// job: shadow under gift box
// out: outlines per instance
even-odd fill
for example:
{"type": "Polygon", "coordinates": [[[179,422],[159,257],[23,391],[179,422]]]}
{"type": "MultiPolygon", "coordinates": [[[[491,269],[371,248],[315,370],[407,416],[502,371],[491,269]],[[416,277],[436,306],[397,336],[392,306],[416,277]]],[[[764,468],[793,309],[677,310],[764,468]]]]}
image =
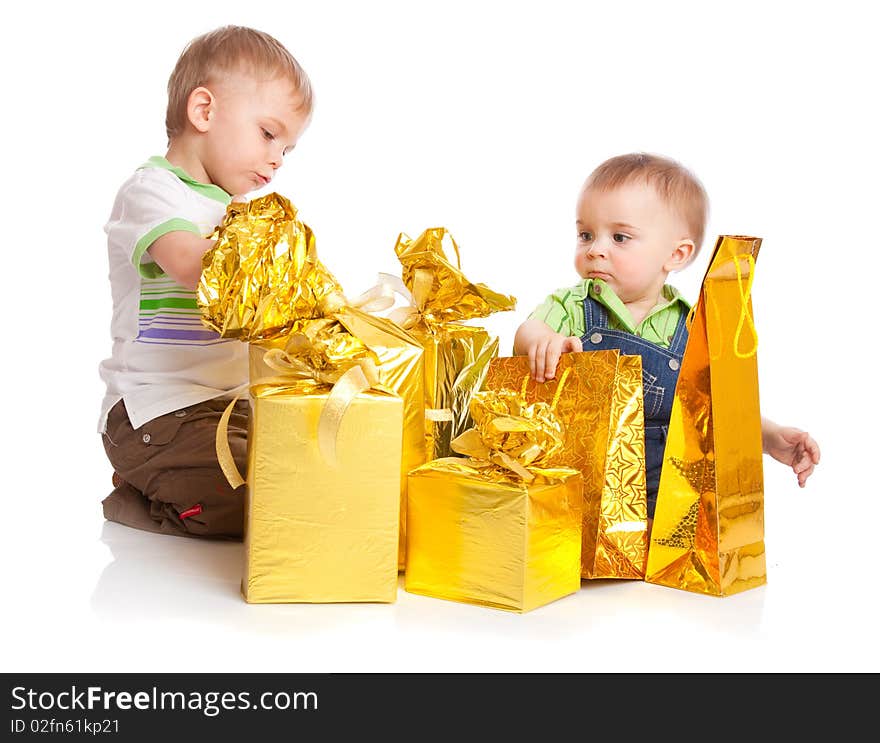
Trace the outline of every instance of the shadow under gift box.
{"type": "Polygon", "coordinates": [[[469,466],[467,458],[450,458],[433,460],[409,473],[405,588],[408,592],[524,613],[580,590],[582,476],[572,469],[561,480],[536,484],[492,481],[469,466]]]}
{"type": "Polygon", "coordinates": [[[401,454],[401,434],[403,426],[403,402],[400,397],[371,391],[358,394],[342,416],[336,435],[336,463],[327,462],[318,446],[318,422],[327,399],[326,386],[315,385],[311,393],[300,388],[264,385],[251,389],[251,413],[248,444],[247,499],[245,515],[245,567],[241,590],[248,603],[395,602],[397,592],[401,454]]]}

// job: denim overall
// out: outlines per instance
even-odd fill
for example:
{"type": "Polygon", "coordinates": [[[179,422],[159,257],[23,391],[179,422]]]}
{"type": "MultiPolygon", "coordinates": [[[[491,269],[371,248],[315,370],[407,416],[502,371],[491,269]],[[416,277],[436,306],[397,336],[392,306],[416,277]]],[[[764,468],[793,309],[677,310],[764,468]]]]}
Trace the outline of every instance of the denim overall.
{"type": "MultiPolygon", "coordinates": [[[[608,329],[608,314],[606,308],[590,296],[583,300],[586,333],[581,338],[584,351],[618,349],[624,355],[641,355],[643,374],[647,501],[649,519],[653,518],[672,405],[681,362],[688,336],[686,325],[686,313],[682,313],[667,349],[623,330],[608,329]]],[[[602,287],[591,287],[591,294],[602,287]]]]}

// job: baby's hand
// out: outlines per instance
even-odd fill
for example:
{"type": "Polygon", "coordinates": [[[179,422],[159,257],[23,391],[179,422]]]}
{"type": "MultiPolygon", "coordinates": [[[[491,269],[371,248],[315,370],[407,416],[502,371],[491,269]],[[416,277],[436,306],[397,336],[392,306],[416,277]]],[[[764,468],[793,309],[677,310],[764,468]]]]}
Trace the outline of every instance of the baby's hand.
{"type": "Polygon", "coordinates": [[[778,426],[772,424],[764,433],[763,439],[764,451],[783,464],[790,465],[797,477],[799,486],[804,487],[807,480],[814,470],[820,459],[820,452],[817,442],[806,432],[795,428],[778,426]]]}
{"type": "Polygon", "coordinates": [[[550,333],[535,340],[528,348],[528,355],[531,375],[538,383],[553,379],[561,354],[567,352],[577,352],[583,350],[582,343],[578,336],[566,336],[556,333],[550,333]]]}

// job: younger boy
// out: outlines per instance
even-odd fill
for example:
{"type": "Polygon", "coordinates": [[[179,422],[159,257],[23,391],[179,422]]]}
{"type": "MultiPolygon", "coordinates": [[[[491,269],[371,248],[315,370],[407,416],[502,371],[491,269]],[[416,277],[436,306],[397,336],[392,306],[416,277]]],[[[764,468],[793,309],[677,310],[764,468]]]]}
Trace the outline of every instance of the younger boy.
{"type": "MultiPolygon", "coordinates": [[[[626,354],[641,354],[643,367],[647,490],[649,523],[653,518],[668,426],[679,369],[687,339],[686,318],[691,307],[677,290],[665,283],[670,272],[680,270],[693,260],[702,244],[709,202],[701,184],[688,170],[675,161],[650,154],[638,153],[614,157],[601,164],[586,180],[577,203],[577,244],[574,264],[582,280],[578,285],[552,293],[519,327],[514,338],[514,354],[529,355],[531,374],[539,383],[553,378],[561,353],[588,350],[617,349],[626,354]]],[[[791,466],[802,488],[820,458],[819,446],[808,433],[762,419],[762,449],[777,460],[791,466]]]]}
{"type": "MultiPolygon", "coordinates": [[[[249,28],[228,25],[192,39],[179,58],[169,80],[166,124],[169,146],[164,157],[152,157],[121,185],[106,227],[113,304],[112,355],[100,364],[100,375],[107,385],[98,428],[114,471],[114,490],[103,502],[104,518],[145,530],[185,536],[241,538],[243,527],[242,491],[232,491],[218,465],[215,450],[215,429],[228,400],[245,387],[248,375],[246,345],[236,340],[225,340],[202,324],[195,293],[201,275],[201,258],[214,244],[205,237],[222,221],[233,194],[242,195],[268,184],[309,123],[313,96],[309,78],[287,49],[269,34],[249,28]]],[[[229,422],[230,444],[239,469],[246,468],[247,401],[238,402],[229,422]]]]}

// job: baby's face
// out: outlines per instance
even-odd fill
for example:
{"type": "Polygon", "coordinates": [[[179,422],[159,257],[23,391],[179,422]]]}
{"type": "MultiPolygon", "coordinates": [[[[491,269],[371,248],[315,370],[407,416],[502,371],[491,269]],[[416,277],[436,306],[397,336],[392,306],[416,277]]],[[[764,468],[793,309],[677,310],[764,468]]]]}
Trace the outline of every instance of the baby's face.
{"type": "Polygon", "coordinates": [[[285,155],[293,148],[308,124],[309,113],[298,109],[301,99],[293,84],[287,78],[258,79],[242,74],[231,74],[217,85],[211,86],[214,96],[209,127],[205,133],[202,161],[210,181],[233,195],[242,195],[267,185],[281,166],[285,155]]]}
{"type": "Polygon", "coordinates": [[[681,267],[673,260],[677,246],[688,238],[688,227],[684,220],[666,205],[650,184],[635,182],[607,191],[588,188],[581,193],[577,206],[577,240],[575,267],[581,277],[600,279],[606,282],[624,303],[657,301],[669,271],[681,267]]]}

